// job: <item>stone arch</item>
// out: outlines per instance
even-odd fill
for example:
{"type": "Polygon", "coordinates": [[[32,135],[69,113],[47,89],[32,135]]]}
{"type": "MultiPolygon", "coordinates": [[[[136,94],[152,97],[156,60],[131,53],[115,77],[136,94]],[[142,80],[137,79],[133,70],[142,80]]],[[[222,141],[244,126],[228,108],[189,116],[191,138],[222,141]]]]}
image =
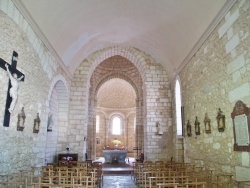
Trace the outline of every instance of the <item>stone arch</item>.
{"type": "Polygon", "coordinates": [[[139,95],[139,93],[138,89],[133,81],[134,80],[132,80],[125,75],[120,73],[111,73],[113,74],[105,75],[105,77],[103,77],[97,85],[97,86],[95,90],[96,93],[94,94],[96,95],[99,89],[103,84],[109,80],[110,80],[114,78],[118,78],[122,79],[126,81],[132,86],[135,91],[137,98],[139,95]]]}
{"type": "MultiPolygon", "coordinates": [[[[52,162],[54,161],[54,157],[57,153],[62,152],[64,148],[58,146],[65,145],[61,140],[63,140],[66,135],[66,130],[63,134],[63,131],[61,130],[65,130],[67,123],[68,119],[69,96],[66,81],[61,75],[59,75],[55,77],[51,83],[48,95],[48,101],[47,103],[48,105],[46,113],[47,115],[47,119],[49,122],[49,116],[53,115],[52,116],[53,123],[52,128],[52,130],[47,130],[47,134],[46,145],[45,154],[46,162],[52,162]]],[[[48,121],[47,124],[49,123],[48,121]]]]}
{"type": "Polygon", "coordinates": [[[148,61],[147,58],[150,57],[143,52],[135,48],[131,47],[111,46],[98,51],[90,55],[87,59],[83,61],[83,63],[87,62],[90,66],[89,68],[89,72],[87,78],[87,80],[90,80],[90,78],[94,70],[100,63],[104,61],[104,60],[116,55],[119,55],[127,59],[131,62],[133,63],[140,73],[143,80],[146,79],[146,71],[145,73],[146,68],[145,67],[148,61]]]}
{"type": "MultiPolygon", "coordinates": [[[[118,46],[112,46],[97,51],[86,58],[77,68],[74,74],[72,84],[78,85],[78,89],[80,89],[84,92],[84,96],[78,96],[77,92],[71,94],[72,103],[82,105],[81,110],[82,110],[81,115],[84,117],[90,117],[96,113],[95,111],[94,104],[96,99],[93,92],[89,92],[91,87],[90,82],[91,77],[96,67],[106,59],[116,55],[119,55],[127,59],[134,64],[138,71],[142,80],[142,87],[140,88],[142,92],[138,97],[136,103],[137,108],[136,113],[140,115],[136,117],[137,125],[143,128],[143,133],[139,136],[141,141],[139,143],[144,153],[145,150],[145,159],[150,159],[156,157],[151,153],[158,153],[162,151],[162,149],[151,145],[151,141],[155,134],[155,121],[161,121],[165,132],[167,131],[169,126],[172,126],[171,121],[171,96],[169,80],[165,71],[160,64],[149,55],[134,47],[118,46]],[[152,90],[152,84],[154,87],[152,90]],[[157,74],[157,76],[153,75],[157,74]]],[[[83,129],[83,132],[88,132],[88,127],[93,127],[95,122],[93,121],[88,123],[83,129]]],[[[76,89],[73,85],[71,91],[76,89]]],[[[171,139],[170,133],[167,138],[171,139]]],[[[72,116],[75,114],[69,114],[72,116]]]]}
{"type": "MultiPolygon", "coordinates": [[[[148,60],[146,60],[147,56],[146,54],[135,48],[131,47],[111,46],[98,51],[93,53],[84,60],[83,61],[76,69],[73,75],[73,79],[72,82],[74,85],[74,83],[78,85],[78,89],[85,93],[85,97],[83,99],[79,96],[73,95],[71,93],[71,97],[75,98],[77,101],[81,100],[81,104],[83,105],[83,110],[84,112],[83,114],[86,118],[88,115],[88,102],[89,94],[88,92],[90,88],[90,79],[95,69],[100,63],[106,59],[115,55],[119,55],[127,59],[135,65],[141,75],[143,82],[146,81],[146,67],[148,60]]],[[[71,91],[77,89],[73,86],[71,86],[71,91]]]]}
{"type": "Polygon", "coordinates": [[[54,77],[51,82],[48,94],[48,97],[46,98],[50,99],[52,92],[53,89],[55,85],[58,81],[60,81],[64,84],[62,85],[65,85],[65,90],[66,88],[65,93],[67,93],[68,95],[69,91],[66,79],[61,75],[58,75],[54,77]]]}
{"type": "Polygon", "coordinates": [[[109,117],[111,119],[113,119],[114,116],[118,116],[122,118],[120,119],[125,119],[125,117],[122,113],[114,112],[110,114],[109,117]]]}

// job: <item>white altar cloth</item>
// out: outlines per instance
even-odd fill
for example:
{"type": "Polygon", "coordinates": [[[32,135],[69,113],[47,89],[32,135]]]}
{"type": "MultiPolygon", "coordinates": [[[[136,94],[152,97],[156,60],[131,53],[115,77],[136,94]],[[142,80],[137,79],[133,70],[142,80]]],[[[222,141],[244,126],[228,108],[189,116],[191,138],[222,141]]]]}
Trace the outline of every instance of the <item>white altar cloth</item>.
{"type": "Polygon", "coordinates": [[[125,163],[125,158],[126,160],[128,150],[103,150],[103,156],[105,160],[105,163],[110,162],[114,162],[125,163]]]}

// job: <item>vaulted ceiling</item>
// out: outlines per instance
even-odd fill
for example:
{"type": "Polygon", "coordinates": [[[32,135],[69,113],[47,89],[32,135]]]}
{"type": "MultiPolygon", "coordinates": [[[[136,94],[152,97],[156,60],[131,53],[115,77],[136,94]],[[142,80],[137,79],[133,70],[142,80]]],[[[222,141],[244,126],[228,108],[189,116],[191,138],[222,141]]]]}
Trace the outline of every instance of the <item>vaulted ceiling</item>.
{"type": "Polygon", "coordinates": [[[92,53],[96,51],[112,45],[131,46],[139,49],[153,56],[166,70],[170,79],[181,69],[210,32],[234,2],[236,0],[12,0],[29,21],[45,43],[53,50],[69,73],[73,74],[77,66],[87,57],[92,53]]]}
{"type": "Polygon", "coordinates": [[[112,109],[110,108],[116,109],[120,109],[133,108],[137,105],[135,103],[136,99],[136,95],[133,87],[126,81],[119,78],[114,78],[104,83],[100,89],[99,88],[97,106],[112,109]]]}

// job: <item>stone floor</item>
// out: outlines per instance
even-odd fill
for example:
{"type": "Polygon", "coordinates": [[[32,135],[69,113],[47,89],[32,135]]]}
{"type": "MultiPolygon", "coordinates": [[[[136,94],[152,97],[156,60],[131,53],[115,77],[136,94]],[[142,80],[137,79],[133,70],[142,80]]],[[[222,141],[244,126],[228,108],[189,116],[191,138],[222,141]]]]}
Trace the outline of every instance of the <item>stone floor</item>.
{"type": "MultiPolygon", "coordinates": [[[[103,167],[103,184],[102,188],[136,188],[135,182],[131,179],[131,176],[132,164],[135,160],[135,158],[126,158],[125,164],[111,165],[113,164],[104,164],[103,167]]],[[[105,163],[105,159],[103,157],[100,157],[94,161],[99,161],[103,163],[105,163]]]]}
{"type": "Polygon", "coordinates": [[[130,175],[124,174],[113,174],[115,175],[111,174],[113,175],[104,175],[103,178],[103,187],[101,188],[136,188],[136,186],[133,180],[132,180],[130,175]]]}

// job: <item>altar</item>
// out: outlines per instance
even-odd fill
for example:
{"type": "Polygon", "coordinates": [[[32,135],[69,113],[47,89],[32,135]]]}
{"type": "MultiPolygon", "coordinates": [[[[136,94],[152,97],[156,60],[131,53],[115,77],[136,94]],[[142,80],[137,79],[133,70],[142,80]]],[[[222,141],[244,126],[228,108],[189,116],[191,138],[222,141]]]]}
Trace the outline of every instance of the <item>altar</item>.
{"type": "Polygon", "coordinates": [[[105,160],[105,163],[109,163],[108,162],[112,163],[116,162],[114,163],[125,163],[125,158],[126,160],[128,150],[103,150],[103,156],[105,160]]]}

